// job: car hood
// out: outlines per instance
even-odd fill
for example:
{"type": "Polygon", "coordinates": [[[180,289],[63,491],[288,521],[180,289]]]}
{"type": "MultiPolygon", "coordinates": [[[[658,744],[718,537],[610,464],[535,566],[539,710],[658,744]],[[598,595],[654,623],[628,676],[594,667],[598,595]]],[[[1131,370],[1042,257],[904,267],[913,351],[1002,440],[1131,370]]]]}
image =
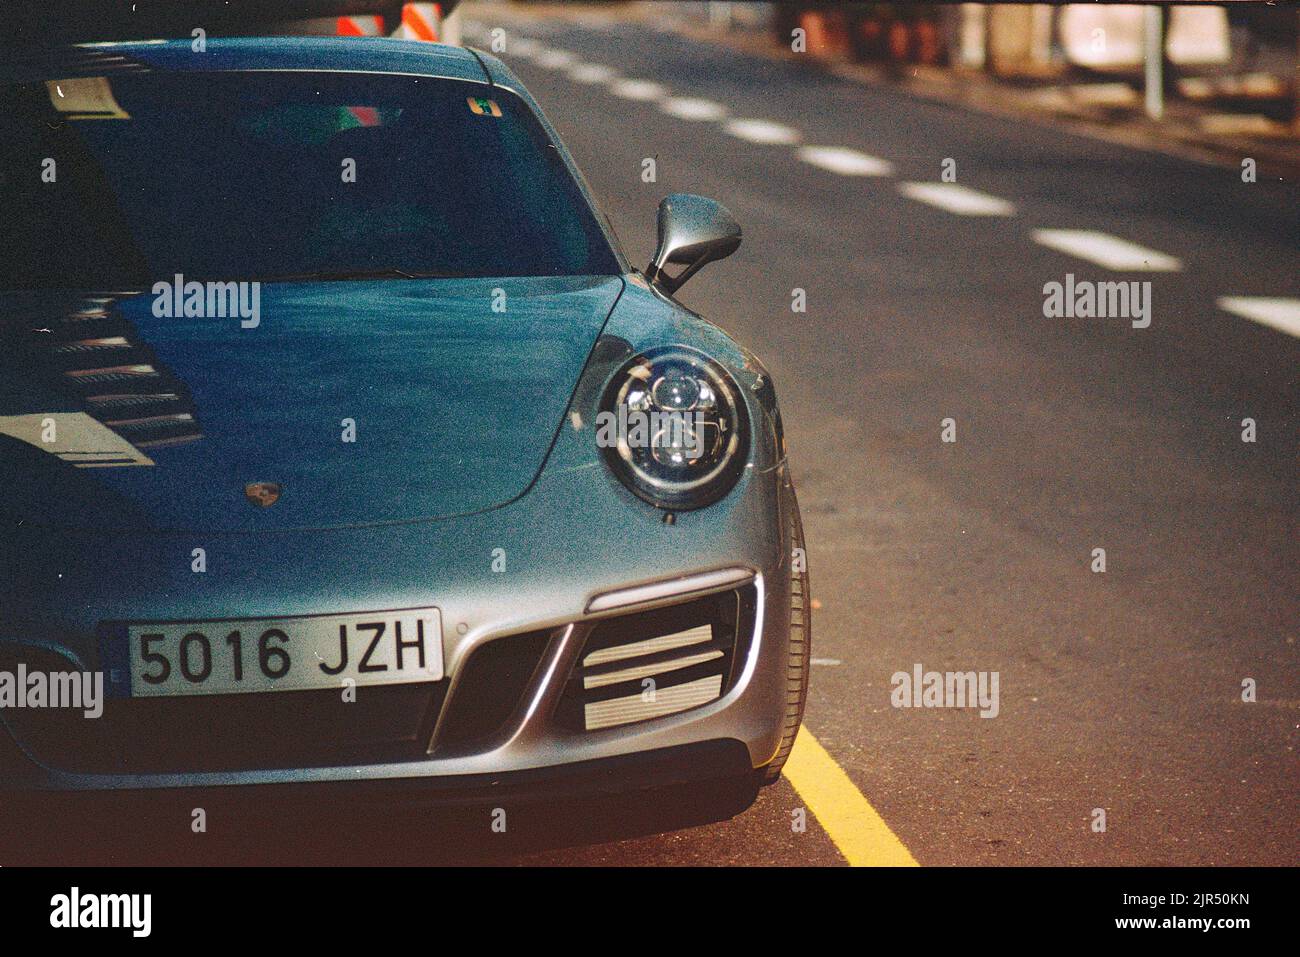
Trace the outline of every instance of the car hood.
{"type": "Polygon", "coordinates": [[[254,327],[251,289],[246,291],[244,318],[168,317],[154,292],[132,294],[0,293],[0,510],[34,525],[96,530],[230,532],[323,528],[436,518],[488,509],[523,495],[542,468],[586,360],[623,287],[619,277],[551,277],[483,280],[391,280],[261,284],[254,327]]]}

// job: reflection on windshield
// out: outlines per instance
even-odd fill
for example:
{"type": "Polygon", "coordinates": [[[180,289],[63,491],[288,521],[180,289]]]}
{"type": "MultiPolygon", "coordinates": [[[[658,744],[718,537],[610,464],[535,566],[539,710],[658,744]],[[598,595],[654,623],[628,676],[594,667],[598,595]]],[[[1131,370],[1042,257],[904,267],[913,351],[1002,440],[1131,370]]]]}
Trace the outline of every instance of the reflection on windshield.
{"type": "Polygon", "coordinates": [[[507,90],[482,98],[482,84],[420,77],[353,74],[195,71],[182,73],[148,72],[48,80],[0,87],[0,169],[39,170],[40,189],[17,175],[0,179],[0,200],[7,212],[0,225],[0,288],[138,288],[178,273],[200,280],[268,279],[309,275],[347,276],[388,270],[397,275],[472,277],[617,274],[617,261],[569,172],[527,106],[507,90]]]}
{"type": "Polygon", "coordinates": [[[115,296],[95,296],[51,304],[48,299],[26,308],[18,301],[7,303],[7,313],[0,321],[0,369],[0,435],[17,440],[79,468],[153,466],[147,450],[201,439],[197,414],[185,384],[153,354],[131,322],[112,311],[115,296]]]}

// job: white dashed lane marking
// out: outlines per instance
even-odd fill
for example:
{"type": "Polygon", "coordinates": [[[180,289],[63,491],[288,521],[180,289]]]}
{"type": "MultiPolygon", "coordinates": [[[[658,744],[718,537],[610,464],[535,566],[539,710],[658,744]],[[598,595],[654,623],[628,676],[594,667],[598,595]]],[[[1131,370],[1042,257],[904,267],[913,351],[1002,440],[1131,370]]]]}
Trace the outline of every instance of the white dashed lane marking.
{"type": "Polygon", "coordinates": [[[1032,233],[1034,241],[1051,249],[1089,261],[1110,269],[1120,271],[1180,271],[1182,263],[1176,258],[1101,232],[1084,230],[1038,229],[1032,233]]]}
{"type": "Polygon", "coordinates": [[[575,82],[588,85],[608,82],[616,77],[616,72],[610,67],[599,64],[579,64],[572,67],[568,72],[569,78],[575,82]]]}
{"type": "Polygon", "coordinates": [[[535,56],[542,50],[542,46],[537,41],[524,37],[508,39],[506,53],[517,57],[528,58],[535,56]]]}
{"type": "Polygon", "coordinates": [[[706,99],[683,97],[671,97],[660,103],[660,108],[663,112],[680,119],[695,121],[716,121],[726,116],[727,112],[726,108],[715,102],[706,99]]]}
{"type": "Polygon", "coordinates": [[[1223,310],[1291,335],[1300,338],[1300,299],[1275,297],[1247,297],[1234,296],[1218,298],[1217,304],[1223,310]]]}
{"type": "Polygon", "coordinates": [[[637,101],[647,101],[659,99],[667,95],[667,89],[660,84],[651,81],[627,79],[614,83],[610,89],[613,94],[622,98],[637,101]]]}
{"type": "Polygon", "coordinates": [[[808,146],[800,149],[797,154],[800,159],[817,167],[847,176],[887,176],[892,174],[893,168],[889,162],[849,148],[828,146],[808,146]]]}
{"type": "Polygon", "coordinates": [[[1011,202],[955,183],[906,182],[899,185],[899,191],[907,197],[958,215],[973,216],[1013,216],[1016,209],[1011,202]]]}
{"type": "MultiPolygon", "coordinates": [[[[799,131],[777,122],[757,119],[727,119],[728,110],[720,104],[703,98],[673,97],[665,86],[655,81],[619,78],[615,70],[602,64],[585,64],[569,51],[547,48],[527,37],[511,38],[509,53],[548,69],[566,70],[570,79],[581,84],[609,84],[609,91],[620,98],[642,102],[659,101],[659,108],[667,114],[688,121],[720,121],[728,134],[754,144],[795,146],[802,140],[799,131]]],[[[1180,259],[1099,231],[1063,229],[1035,229],[1031,237],[1042,246],[1118,271],[1178,271],[1183,268],[1180,259]]],[[[957,215],[991,217],[1015,216],[1014,203],[955,183],[905,182],[897,185],[901,195],[957,215]]],[[[1230,296],[1218,298],[1217,303],[1222,310],[1300,338],[1300,298],[1230,296]]],[[[892,176],[894,171],[891,162],[842,146],[803,146],[796,151],[799,159],[816,167],[845,176],[892,176]]],[[[818,664],[833,664],[830,658],[818,664]]]]}
{"type": "Polygon", "coordinates": [[[534,63],[546,69],[565,69],[576,62],[576,58],[571,52],[555,49],[541,49],[534,57],[534,63]]]}
{"type": "Polygon", "coordinates": [[[737,119],[726,122],[724,129],[730,134],[751,143],[776,145],[793,145],[799,141],[800,135],[798,131],[787,126],[770,121],[750,119],[737,119]]]}

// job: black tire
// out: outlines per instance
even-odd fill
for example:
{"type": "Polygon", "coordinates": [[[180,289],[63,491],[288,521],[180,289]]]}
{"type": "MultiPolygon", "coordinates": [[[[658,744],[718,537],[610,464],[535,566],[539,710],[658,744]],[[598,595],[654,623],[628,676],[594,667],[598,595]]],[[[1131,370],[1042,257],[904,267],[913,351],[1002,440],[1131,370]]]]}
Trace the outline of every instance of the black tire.
{"type": "Polygon", "coordinates": [[[796,497],[792,486],[789,524],[791,569],[790,583],[791,601],[790,642],[788,662],[786,698],[780,745],[774,759],[759,771],[760,784],[767,785],[777,781],[792,749],[802,722],[808,691],[811,651],[811,597],[804,534],[796,497]],[[796,570],[793,557],[795,548],[800,549],[803,557],[802,570],[796,570]]]}

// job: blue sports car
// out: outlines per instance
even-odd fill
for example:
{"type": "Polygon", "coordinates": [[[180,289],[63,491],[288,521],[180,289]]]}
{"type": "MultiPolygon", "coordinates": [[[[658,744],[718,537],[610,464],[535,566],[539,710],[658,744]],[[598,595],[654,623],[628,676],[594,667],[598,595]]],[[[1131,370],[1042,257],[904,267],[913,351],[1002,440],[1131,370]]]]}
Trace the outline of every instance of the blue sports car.
{"type": "Polygon", "coordinates": [[[717,202],[673,194],[659,206],[657,254],[644,271],[629,264],[564,146],[516,77],[498,59],[473,50],[376,38],[213,38],[199,54],[188,40],[71,45],[4,59],[0,119],[0,461],[5,489],[0,511],[0,789],[16,800],[80,792],[140,793],[199,788],[264,793],[347,786],[432,800],[775,780],[797,736],[809,679],[810,603],[802,533],[773,383],[754,355],[673,298],[682,281],[740,245],[740,228],[717,202]]]}

